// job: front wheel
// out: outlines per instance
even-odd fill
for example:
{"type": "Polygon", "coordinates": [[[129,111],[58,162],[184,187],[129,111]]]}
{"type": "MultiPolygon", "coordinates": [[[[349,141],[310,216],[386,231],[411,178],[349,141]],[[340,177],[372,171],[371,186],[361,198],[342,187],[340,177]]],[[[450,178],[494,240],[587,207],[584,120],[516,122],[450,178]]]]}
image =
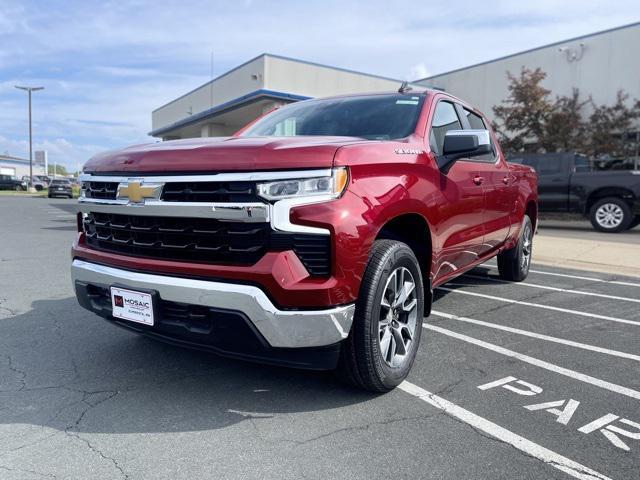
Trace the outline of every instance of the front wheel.
{"type": "Polygon", "coordinates": [[[351,384],[370,391],[385,392],[394,388],[406,378],[413,364],[420,341],[424,308],[424,292],[420,266],[412,250],[404,243],[391,240],[379,240],[374,243],[359,292],[352,328],[348,338],[343,344],[337,372],[341,378],[351,384]]]}
{"type": "Polygon", "coordinates": [[[600,200],[593,205],[590,210],[590,220],[594,228],[599,231],[604,232],[617,233],[628,229],[634,219],[630,207],[623,199],[615,197],[609,197],[600,200]]]}
{"type": "Polygon", "coordinates": [[[529,272],[531,262],[533,238],[533,226],[530,217],[525,215],[522,225],[518,242],[513,248],[501,252],[497,257],[498,268],[500,277],[505,280],[519,282],[525,280],[529,272]]]}

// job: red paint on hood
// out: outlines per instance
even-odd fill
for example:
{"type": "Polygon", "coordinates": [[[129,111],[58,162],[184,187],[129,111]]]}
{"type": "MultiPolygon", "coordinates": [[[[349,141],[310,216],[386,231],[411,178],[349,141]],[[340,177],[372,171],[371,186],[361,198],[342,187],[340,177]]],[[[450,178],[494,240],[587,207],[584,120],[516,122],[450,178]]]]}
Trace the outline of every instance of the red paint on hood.
{"type": "Polygon", "coordinates": [[[159,172],[215,172],[317,168],[327,168],[332,166],[334,155],[337,149],[344,145],[364,142],[365,140],[352,137],[306,136],[296,137],[217,137],[177,140],[132,146],[121,150],[107,152],[96,155],[86,163],[84,171],[88,173],[99,172],[119,173],[124,172],[146,173],[159,172]]]}

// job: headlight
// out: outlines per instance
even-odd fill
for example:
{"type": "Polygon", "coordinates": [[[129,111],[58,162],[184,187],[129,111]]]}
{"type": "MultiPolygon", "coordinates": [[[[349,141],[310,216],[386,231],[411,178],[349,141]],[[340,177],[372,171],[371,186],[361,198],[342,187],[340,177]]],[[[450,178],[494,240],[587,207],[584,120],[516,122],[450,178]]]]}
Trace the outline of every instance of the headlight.
{"type": "Polygon", "coordinates": [[[296,198],[312,196],[327,195],[333,198],[339,197],[347,186],[348,174],[346,167],[333,168],[331,176],[313,178],[284,180],[258,184],[258,195],[268,200],[279,200],[289,198],[296,198]]]}

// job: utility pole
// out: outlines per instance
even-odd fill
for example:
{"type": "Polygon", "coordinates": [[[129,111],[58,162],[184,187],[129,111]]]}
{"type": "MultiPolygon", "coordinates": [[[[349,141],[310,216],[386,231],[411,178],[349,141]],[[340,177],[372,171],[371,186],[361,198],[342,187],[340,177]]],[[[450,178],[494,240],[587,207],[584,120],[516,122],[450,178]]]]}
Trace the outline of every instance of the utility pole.
{"type": "Polygon", "coordinates": [[[30,168],[29,191],[33,191],[33,159],[32,136],[32,92],[45,89],[42,87],[34,87],[20,86],[16,85],[15,87],[28,92],[28,98],[29,120],[29,154],[30,168]]]}

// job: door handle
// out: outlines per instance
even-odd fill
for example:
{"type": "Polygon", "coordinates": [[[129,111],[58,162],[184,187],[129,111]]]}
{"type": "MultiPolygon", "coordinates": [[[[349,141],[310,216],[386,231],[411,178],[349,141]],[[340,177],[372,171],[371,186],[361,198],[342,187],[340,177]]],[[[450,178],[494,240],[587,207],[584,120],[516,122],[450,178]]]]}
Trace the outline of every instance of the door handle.
{"type": "Polygon", "coordinates": [[[502,180],[502,182],[506,185],[510,184],[509,183],[509,178],[508,176],[504,176],[502,180]]]}
{"type": "Polygon", "coordinates": [[[484,178],[480,176],[476,175],[473,179],[473,181],[476,185],[480,185],[484,182],[484,178]]]}

